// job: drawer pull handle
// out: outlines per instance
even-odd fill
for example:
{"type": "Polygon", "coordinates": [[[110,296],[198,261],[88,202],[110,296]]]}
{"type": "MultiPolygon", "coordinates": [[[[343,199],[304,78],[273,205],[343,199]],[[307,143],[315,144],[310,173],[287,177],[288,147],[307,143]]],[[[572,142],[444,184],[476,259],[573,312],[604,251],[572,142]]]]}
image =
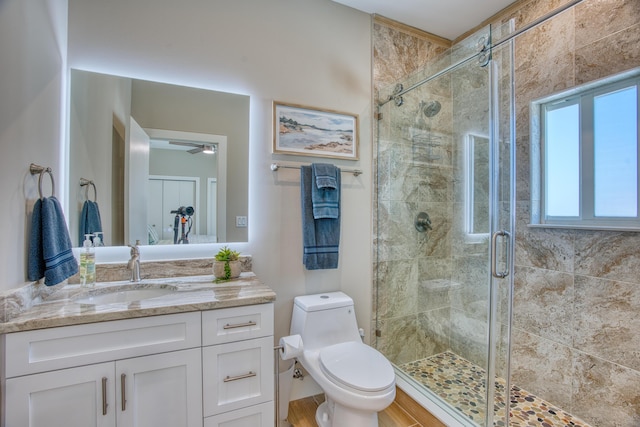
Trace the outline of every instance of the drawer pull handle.
{"type": "Polygon", "coordinates": [[[253,321],[249,321],[249,322],[238,324],[228,324],[224,325],[223,329],[230,329],[255,326],[257,325],[257,323],[253,321]]]}
{"type": "Polygon", "coordinates": [[[103,376],[102,381],[102,414],[103,416],[107,415],[107,409],[108,405],[107,400],[107,378],[103,376]]]}
{"type": "Polygon", "coordinates": [[[124,374],[121,374],[121,410],[124,412],[126,409],[126,374],[122,373],[124,374]]]}
{"type": "Polygon", "coordinates": [[[248,378],[257,376],[257,373],[250,371],[249,372],[249,373],[232,377],[228,376],[225,378],[224,378],[223,382],[230,382],[234,381],[248,378]]]}

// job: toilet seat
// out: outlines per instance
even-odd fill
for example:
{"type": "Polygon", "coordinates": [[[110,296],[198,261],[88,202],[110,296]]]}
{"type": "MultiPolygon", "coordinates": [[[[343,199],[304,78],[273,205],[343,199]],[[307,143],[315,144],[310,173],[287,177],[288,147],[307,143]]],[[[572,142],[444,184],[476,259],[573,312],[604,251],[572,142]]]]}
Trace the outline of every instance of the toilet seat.
{"type": "Polygon", "coordinates": [[[395,381],[395,373],[390,363],[381,353],[369,346],[362,343],[351,341],[329,346],[320,351],[319,356],[321,370],[333,381],[360,391],[373,392],[384,390],[393,385],[395,381]]]}

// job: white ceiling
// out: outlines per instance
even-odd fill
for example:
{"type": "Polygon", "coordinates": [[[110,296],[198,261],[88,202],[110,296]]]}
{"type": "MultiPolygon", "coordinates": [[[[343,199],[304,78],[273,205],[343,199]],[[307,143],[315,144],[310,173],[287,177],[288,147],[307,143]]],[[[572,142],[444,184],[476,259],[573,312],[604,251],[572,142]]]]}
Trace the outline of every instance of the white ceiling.
{"type": "Polygon", "coordinates": [[[334,0],[334,1],[371,14],[377,14],[451,40],[474,28],[516,0],[334,0]]]}

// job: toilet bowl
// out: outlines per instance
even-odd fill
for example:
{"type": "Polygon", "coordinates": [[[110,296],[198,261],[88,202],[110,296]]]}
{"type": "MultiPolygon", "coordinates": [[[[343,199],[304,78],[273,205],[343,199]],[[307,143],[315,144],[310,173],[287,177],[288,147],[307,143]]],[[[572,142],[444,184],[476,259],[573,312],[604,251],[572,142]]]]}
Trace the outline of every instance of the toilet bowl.
{"type": "Polygon", "coordinates": [[[316,421],[320,427],[378,427],[377,412],[382,411],[392,403],[395,397],[395,373],[391,364],[380,352],[362,342],[356,324],[353,300],[341,291],[328,293],[295,297],[290,334],[300,334],[303,344],[303,350],[297,359],[325,393],[325,402],[320,405],[316,413],[316,421]]]}

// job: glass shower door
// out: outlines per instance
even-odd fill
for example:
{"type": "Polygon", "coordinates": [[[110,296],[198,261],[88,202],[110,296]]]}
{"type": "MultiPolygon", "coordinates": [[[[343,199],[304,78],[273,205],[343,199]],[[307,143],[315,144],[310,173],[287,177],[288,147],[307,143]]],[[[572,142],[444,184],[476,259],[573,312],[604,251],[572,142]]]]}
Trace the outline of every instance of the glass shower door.
{"type": "Polygon", "coordinates": [[[462,425],[506,425],[508,362],[508,342],[511,277],[510,248],[512,223],[511,182],[511,96],[509,52],[502,49],[489,60],[489,29],[485,29],[455,46],[435,64],[389,90],[387,101],[379,109],[376,161],[377,172],[376,211],[376,347],[396,366],[399,378],[425,393],[434,404],[445,410],[462,425]]]}

